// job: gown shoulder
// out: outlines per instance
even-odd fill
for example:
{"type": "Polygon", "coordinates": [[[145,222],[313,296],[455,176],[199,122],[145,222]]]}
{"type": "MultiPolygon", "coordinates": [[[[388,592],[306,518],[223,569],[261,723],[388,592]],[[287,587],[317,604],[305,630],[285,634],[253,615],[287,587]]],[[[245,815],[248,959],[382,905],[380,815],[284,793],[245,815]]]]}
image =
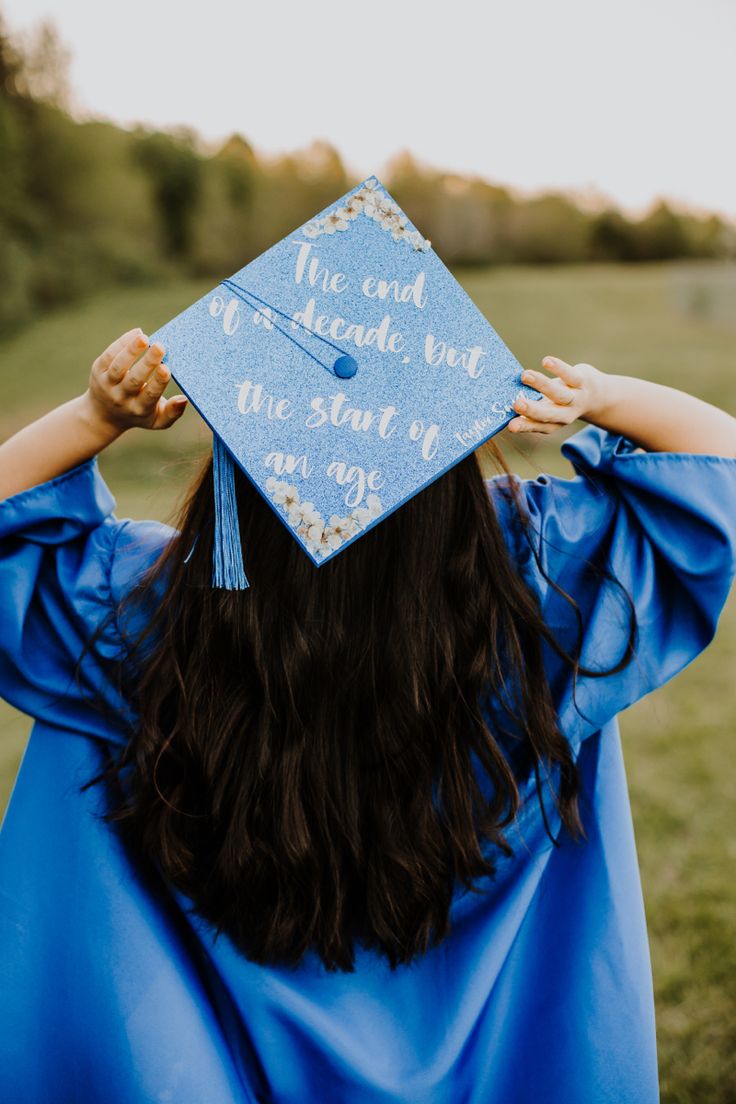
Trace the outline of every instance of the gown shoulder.
{"type": "Polygon", "coordinates": [[[61,728],[114,741],[124,740],[134,716],[110,675],[111,665],[124,658],[125,648],[117,618],[117,604],[176,531],[160,522],[118,518],[115,513],[116,502],[100,471],[95,457],[52,479],[0,501],[0,696],[29,716],[61,728]],[[94,635],[94,649],[83,654],[86,642],[94,635]]]}
{"type": "Polygon", "coordinates": [[[575,744],[597,730],[614,715],[679,673],[712,641],[736,572],[736,458],[710,454],[644,451],[627,437],[589,424],[562,441],[561,452],[575,470],[572,479],[544,473],[527,479],[501,474],[485,480],[517,568],[538,599],[545,622],[568,652],[580,643],[580,664],[598,672],[625,660],[634,613],[637,620],[632,659],[611,676],[578,676],[574,697],[587,721],[573,703],[572,669],[545,643],[546,665],[561,714],[575,744]],[[619,582],[605,580],[606,570],[619,582]]]}

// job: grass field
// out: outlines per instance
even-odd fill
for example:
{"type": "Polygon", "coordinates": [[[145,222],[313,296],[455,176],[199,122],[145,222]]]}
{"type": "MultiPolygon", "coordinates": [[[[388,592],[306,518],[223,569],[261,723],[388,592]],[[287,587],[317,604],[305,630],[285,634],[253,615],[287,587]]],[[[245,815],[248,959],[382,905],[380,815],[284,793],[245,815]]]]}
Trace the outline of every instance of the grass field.
{"type": "MultiPolygon", "coordinates": [[[[652,950],[663,1104],[731,1104],[736,1101],[736,776],[734,749],[736,738],[736,593],[732,593],[713,644],[677,678],[623,713],[621,724],[652,950]]],[[[606,371],[640,376],[683,389],[736,414],[736,265],[673,265],[498,269],[457,272],[461,282],[523,364],[536,368],[545,354],[592,363],[606,371]]],[[[90,361],[117,335],[135,324],[151,332],[209,289],[212,281],[106,293],[74,308],[40,319],[32,328],[1,346],[3,392],[0,437],[85,388],[90,361]]],[[[118,499],[118,516],[171,518],[179,494],[210,438],[191,409],[174,431],[160,435],[134,430],[101,457],[100,467],[118,499]]],[[[572,468],[558,453],[561,436],[537,446],[503,432],[498,438],[512,467],[525,478],[542,471],[572,476],[572,468]]],[[[29,721],[0,703],[0,799],[6,803],[28,733],[29,721]]]]}

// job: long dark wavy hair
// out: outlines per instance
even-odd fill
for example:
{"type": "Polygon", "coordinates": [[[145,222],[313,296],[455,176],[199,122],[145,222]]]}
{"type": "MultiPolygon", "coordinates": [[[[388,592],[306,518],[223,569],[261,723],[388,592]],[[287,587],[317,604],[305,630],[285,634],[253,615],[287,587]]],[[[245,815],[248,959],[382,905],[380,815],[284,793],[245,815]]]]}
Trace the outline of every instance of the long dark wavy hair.
{"type": "MultiPolygon", "coordinates": [[[[479,892],[473,881],[495,874],[494,847],[513,854],[503,831],[520,809],[519,782],[533,774],[548,834],[540,777],[559,769],[559,793],[552,792],[562,827],[577,841],[586,838],[578,807],[580,777],[569,743],[560,729],[542,659],[543,639],[579,674],[601,677],[624,668],[633,655],[637,630],[633,601],[605,566],[590,568],[622,588],[632,610],[629,640],[622,660],[606,672],[581,667],[582,619],[576,601],[542,572],[575,609],[580,632],[572,655],[560,646],[541,616],[539,602],[510,557],[476,453],[472,453],[329,562],[316,568],[245,475],[236,471],[236,490],[249,590],[224,591],[211,588],[214,503],[211,454],[207,457],[182,506],[173,537],[123,602],[145,612],[143,631],[132,637],[116,675],[139,719],[125,748],[81,788],[108,783],[104,816],[165,880],[190,898],[195,911],[253,962],[296,966],[310,947],[329,970],[354,971],[355,939],[385,955],[393,969],[442,941],[450,932],[449,909],[456,886],[479,892]],[[511,725],[488,720],[491,701],[503,702],[511,725]],[[484,773],[492,796],[484,798],[478,772],[484,773]]],[[[509,478],[504,481],[524,536],[529,530],[522,497],[496,443],[491,440],[484,451],[509,478]]]]}

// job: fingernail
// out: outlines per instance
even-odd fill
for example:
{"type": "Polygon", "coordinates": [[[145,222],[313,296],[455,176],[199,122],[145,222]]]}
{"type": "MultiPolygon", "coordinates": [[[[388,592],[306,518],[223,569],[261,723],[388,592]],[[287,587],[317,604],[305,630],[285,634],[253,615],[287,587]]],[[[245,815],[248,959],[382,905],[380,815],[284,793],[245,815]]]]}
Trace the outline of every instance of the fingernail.
{"type": "Polygon", "coordinates": [[[518,410],[527,410],[527,402],[522,399],[518,399],[516,405],[518,410]]]}
{"type": "Polygon", "coordinates": [[[188,401],[187,397],[177,397],[172,400],[176,406],[185,406],[188,401]]]}
{"type": "Polygon", "coordinates": [[[521,378],[523,382],[528,382],[534,379],[534,374],[530,371],[525,370],[522,374],[521,378]]]}

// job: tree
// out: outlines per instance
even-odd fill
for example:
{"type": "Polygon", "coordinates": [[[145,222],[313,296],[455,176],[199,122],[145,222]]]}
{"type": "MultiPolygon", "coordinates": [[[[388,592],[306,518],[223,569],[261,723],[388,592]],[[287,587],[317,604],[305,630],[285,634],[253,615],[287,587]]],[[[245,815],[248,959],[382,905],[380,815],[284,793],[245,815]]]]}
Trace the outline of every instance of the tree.
{"type": "Polygon", "coordinates": [[[648,215],[636,224],[636,236],[639,259],[654,260],[664,260],[688,256],[690,251],[688,238],[680,218],[668,205],[665,201],[659,200],[648,215]]]}
{"type": "Polygon", "coordinates": [[[24,64],[23,56],[11,40],[5,28],[5,20],[0,11],[0,96],[3,100],[14,99],[22,95],[21,87],[24,64]]]}
{"type": "Polygon", "coordinates": [[[609,207],[592,217],[590,243],[590,259],[598,261],[628,261],[635,260],[637,255],[636,230],[632,223],[613,207],[609,207]]]}
{"type": "Polygon", "coordinates": [[[191,242],[193,222],[201,187],[202,165],[192,137],[180,133],[176,138],[163,132],[148,132],[138,127],[133,148],[133,159],[148,173],[163,232],[165,247],[172,257],[181,258],[188,254],[191,242]]]}
{"type": "Polygon", "coordinates": [[[67,112],[72,110],[73,102],[69,73],[72,53],[63,43],[53,21],[46,19],[18,37],[20,54],[23,60],[15,79],[20,92],[28,98],[49,103],[67,112]]]}

